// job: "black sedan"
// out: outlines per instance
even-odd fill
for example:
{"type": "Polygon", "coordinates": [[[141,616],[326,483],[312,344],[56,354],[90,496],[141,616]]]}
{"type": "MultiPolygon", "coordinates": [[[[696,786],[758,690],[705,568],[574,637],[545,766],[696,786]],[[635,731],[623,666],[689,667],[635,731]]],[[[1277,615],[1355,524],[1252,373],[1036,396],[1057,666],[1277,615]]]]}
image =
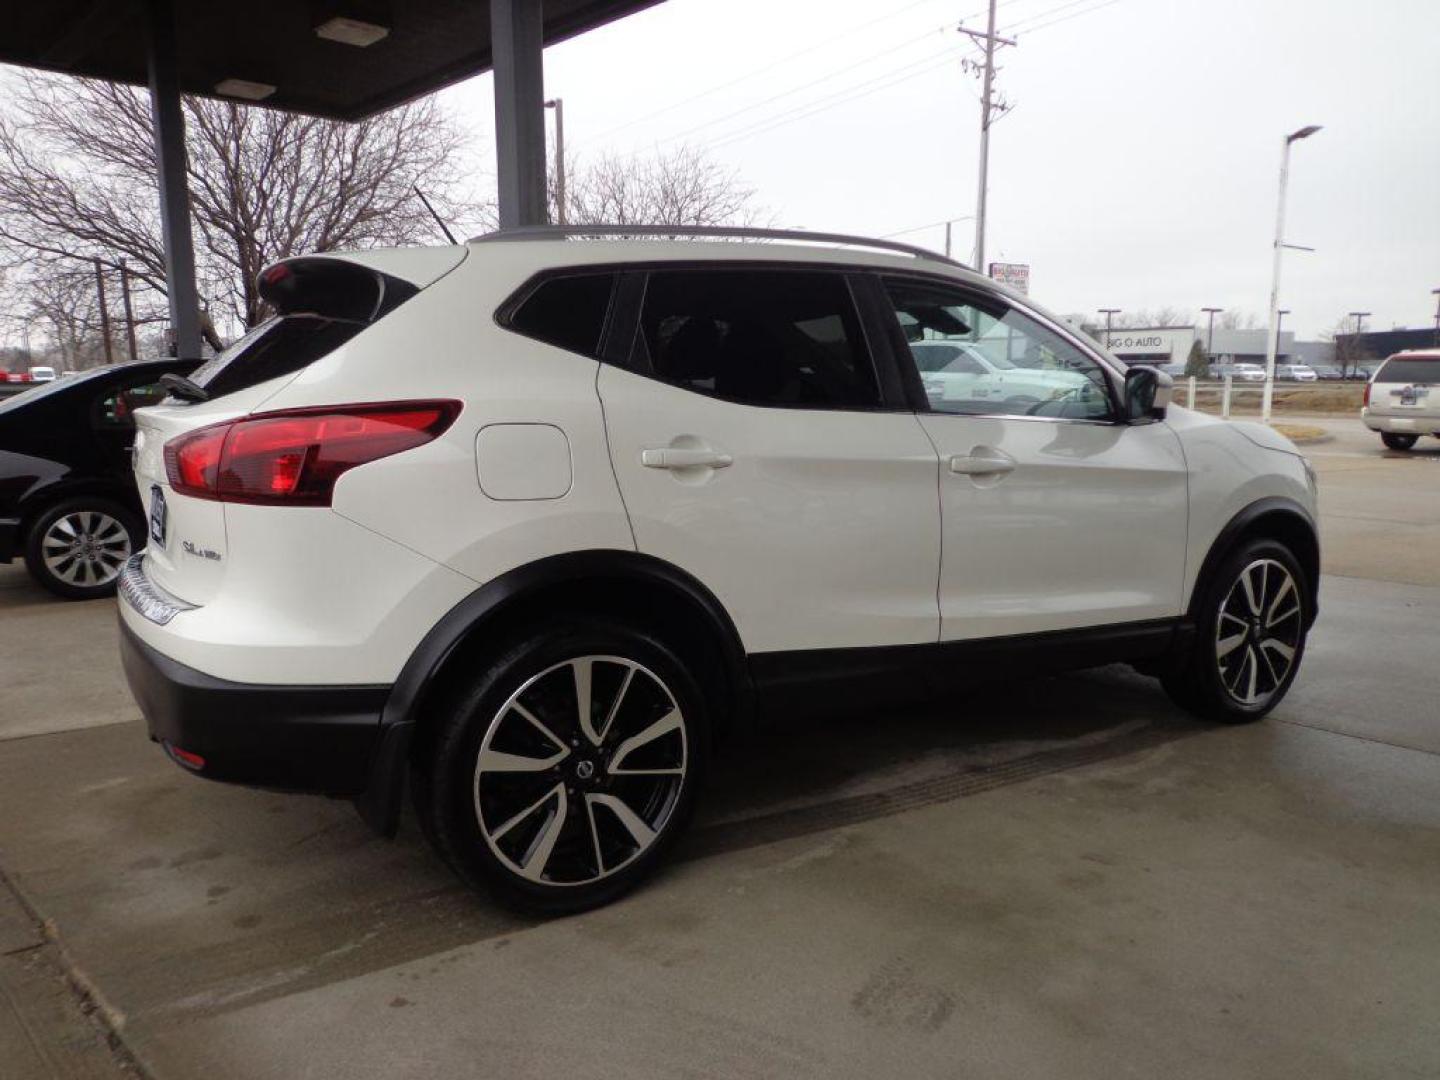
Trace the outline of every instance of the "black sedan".
{"type": "Polygon", "coordinates": [[[115,366],[40,385],[0,402],[0,563],[23,556],[34,579],[50,591],[69,600],[111,595],[126,559],[144,545],[143,511],[130,468],[130,451],[134,438],[133,409],[160,402],[166,394],[157,381],[166,373],[188,374],[198,362],[168,359],[115,366]]]}

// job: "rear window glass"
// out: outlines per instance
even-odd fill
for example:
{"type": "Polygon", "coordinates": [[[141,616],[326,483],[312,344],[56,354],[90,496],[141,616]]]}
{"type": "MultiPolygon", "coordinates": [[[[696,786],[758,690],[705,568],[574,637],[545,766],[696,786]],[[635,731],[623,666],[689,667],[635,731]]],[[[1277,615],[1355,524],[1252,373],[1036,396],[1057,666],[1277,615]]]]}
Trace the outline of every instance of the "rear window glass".
{"type": "Polygon", "coordinates": [[[545,281],[524,300],[509,320],[511,328],[519,333],[573,352],[592,357],[596,355],[609,306],[615,275],[606,273],[558,277],[545,281]]]}
{"type": "Polygon", "coordinates": [[[1375,382],[1396,383],[1440,383],[1440,357],[1419,357],[1415,358],[1398,357],[1387,360],[1376,377],[1375,382]]]}
{"type": "Polygon", "coordinates": [[[212,397],[219,397],[282,376],[295,373],[337,348],[365,328],[365,324],[346,320],[336,320],[313,315],[291,315],[272,319],[259,325],[214,358],[195,370],[190,379],[206,389],[212,397]]]}

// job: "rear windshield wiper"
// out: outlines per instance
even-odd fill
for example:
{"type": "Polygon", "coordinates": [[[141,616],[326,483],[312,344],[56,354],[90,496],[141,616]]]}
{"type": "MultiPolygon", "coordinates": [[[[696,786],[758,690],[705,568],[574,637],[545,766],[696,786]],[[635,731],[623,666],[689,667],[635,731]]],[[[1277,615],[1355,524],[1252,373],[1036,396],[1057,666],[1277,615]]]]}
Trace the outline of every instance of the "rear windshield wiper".
{"type": "Polygon", "coordinates": [[[210,400],[210,394],[206,389],[185,376],[174,373],[168,373],[161,376],[159,383],[168,391],[176,397],[189,402],[204,402],[210,400]]]}

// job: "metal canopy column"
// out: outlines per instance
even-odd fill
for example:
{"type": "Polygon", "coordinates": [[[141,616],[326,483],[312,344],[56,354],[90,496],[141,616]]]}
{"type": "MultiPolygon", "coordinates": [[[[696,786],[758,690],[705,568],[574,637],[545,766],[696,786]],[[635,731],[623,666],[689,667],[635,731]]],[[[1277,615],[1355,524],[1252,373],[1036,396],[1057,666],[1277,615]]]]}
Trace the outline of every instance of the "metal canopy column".
{"type": "Polygon", "coordinates": [[[146,0],[146,38],[148,69],[170,316],[178,356],[196,358],[202,354],[185,146],[185,124],[178,78],[174,13],[171,0],[146,0]]]}
{"type": "Polygon", "coordinates": [[[544,118],[542,0],[490,0],[490,10],[494,85],[499,227],[503,229],[547,223],[545,123],[544,118]]]}

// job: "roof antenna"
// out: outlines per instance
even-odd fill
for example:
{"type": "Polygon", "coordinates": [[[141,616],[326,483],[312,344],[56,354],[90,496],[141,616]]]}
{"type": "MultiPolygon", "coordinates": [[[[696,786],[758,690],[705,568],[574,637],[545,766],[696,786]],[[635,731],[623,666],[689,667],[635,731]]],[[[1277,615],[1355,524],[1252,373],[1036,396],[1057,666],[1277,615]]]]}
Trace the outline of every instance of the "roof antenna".
{"type": "Polygon", "coordinates": [[[434,219],[440,229],[450,244],[455,245],[457,242],[454,236],[421,190],[416,185],[412,185],[414,192],[434,219]]]}

